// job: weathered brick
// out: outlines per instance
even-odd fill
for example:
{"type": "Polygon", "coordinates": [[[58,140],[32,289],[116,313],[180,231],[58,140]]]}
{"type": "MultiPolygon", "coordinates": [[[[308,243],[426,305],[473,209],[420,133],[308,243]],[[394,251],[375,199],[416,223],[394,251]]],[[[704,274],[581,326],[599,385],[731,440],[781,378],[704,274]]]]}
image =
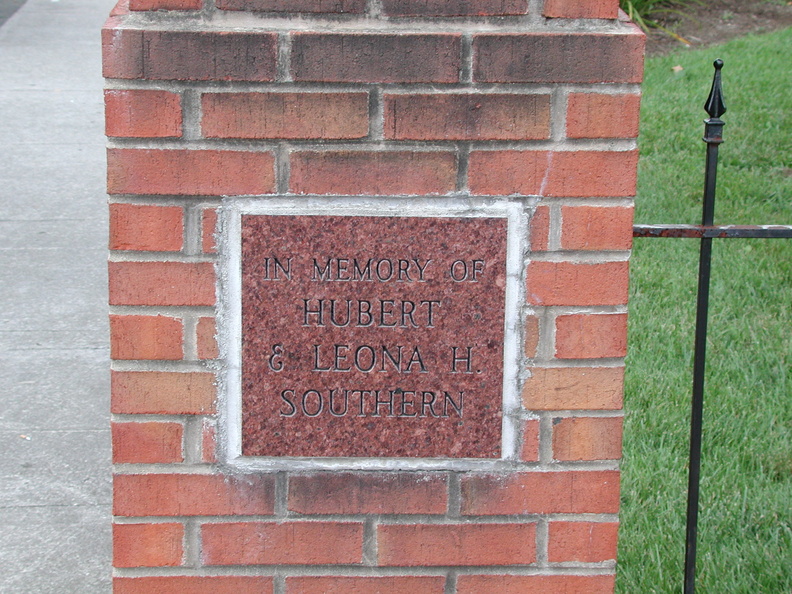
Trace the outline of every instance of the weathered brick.
{"type": "Polygon", "coordinates": [[[302,514],[441,514],[447,511],[447,487],[445,477],[411,473],[321,473],[312,475],[292,476],[289,482],[288,509],[302,514]]]}
{"type": "Polygon", "coordinates": [[[202,7],[202,0],[129,0],[129,9],[133,11],[168,10],[200,10],[202,7]]]}
{"type": "Polygon", "coordinates": [[[550,18],[583,18],[606,19],[614,19],[618,18],[619,0],[545,0],[544,5],[543,16],[550,18]]]}
{"type": "Polygon", "coordinates": [[[568,138],[635,138],[638,134],[640,103],[640,96],[634,94],[612,95],[593,93],[570,93],[568,99],[567,120],[566,125],[568,138]]]}
{"type": "Polygon", "coordinates": [[[298,576],[286,577],[286,594],[417,594],[442,594],[445,590],[445,578],[441,576],[390,576],[368,577],[323,576],[319,577],[298,576]]]}
{"type": "Polygon", "coordinates": [[[524,594],[529,592],[533,594],[613,594],[616,578],[612,575],[596,575],[588,576],[566,575],[535,575],[529,576],[507,575],[460,575],[457,584],[457,594],[481,594],[487,592],[496,592],[500,594],[524,594]]]}
{"type": "Polygon", "coordinates": [[[531,219],[530,228],[530,247],[531,251],[545,251],[548,249],[550,222],[550,208],[547,206],[537,206],[531,219]]]}
{"type": "Polygon", "coordinates": [[[108,262],[110,305],[179,305],[208,306],[215,304],[215,278],[213,265],[209,262],[108,262]]]}
{"type": "Polygon", "coordinates": [[[177,463],[183,461],[182,444],[183,429],[181,423],[167,422],[118,422],[111,425],[113,459],[113,463],[177,463]]]}
{"type": "Polygon", "coordinates": [[[268,515],[273,513],[275,480],[271,475],[263,475],[232,477],[216,475],[164,474],[122,474],[114,476],[114,492],[113,513],[118,516],[141,516],[268,515]]]}
{"type": "Polygon", "coordinates": [[[286,522],[282,523],[238,522],[239,523],[207,524],[202,525],[203,562],[207,565],[285,565],[358,564],[362,563],[363,527],[362,523],[336,522],[286,522]]]}
{"type": "Polygon", "coordinates": [[[216,332],[215,318],[203,317],[198,320],[196,331],[197,353],[199,359],[214,359],[218,358],[219,354],[218,346],[215,338],[216,332]]]}
{"type": "Polygon", "coordinates": [[[202,453],[201,458],[202,462],[213,463],[217,461],[216,450],[217,429],[215,421],[212,419],[204,419],[202,423],[202,453]]]}
{"type": "Polygon", "coordinates": [[[624,367],[585,367],[547,368],[533,367],[531,371],[532,376],[524,382],[522,397],[524,405],[529,410],[617,410],[622,407],[624,367]]]}
{"type": "Polygon", "coordinates": [[[205,253],[216,253],[217,247],[215,237],[215,233],[217,222],[217,209],[211,208],[206,208],[202,210],[201,224],[202,226],[202,251],[205,253]]]}
{"type": "Polygon", "coordinates": [[[553,419],[553,459],[561,461],[600,460],[620,459],[622,450],[622,418],[618,417],[569,417],[553,419]]]}
{"type": "Polygon", "coordinates": [[[183,550],[184,526],[179,523],[158,523],[154,524],[117,524],[113,526],[113,567],[144,567],[177,566],[182,564],[183,550]]]}
{"type": "Polygon", "coordinates": [[[643,76],[643,55],[645,38],[636,27],[629,34],[572,33],[483,34],[475,36],[473,42],[474,61],[473,82],[558,83],[640,83],[643,76]],[[597,59],[586,59],[594,55],[597,59]]]}
{"type": "Polygon", "coordinates": [[[215,396],[214,374],[201,372],[186,373],[143,371],[138,372],[114,371],[111,375],[111,409],[113,413],[122,414],[206,414],[213,413],[215,396]]]}
{"type": "Polygon", "coordinates": [[[138,89],[113,90],[104,90],[105,108],[105,125],[106,135],[112,137],[180,137],[182,133],[182,112],[180,94],[167,91],[138,89]]]}
{"type": "Polygon", "coordinates": [[[117,577],[113,579],[113,594],[273,594],[273,578],[268,576],[167,576],[155,577],[117,577]]]}
{"type": "Polygon", "coordinates": [[[551,521],[549,525],[548,550],[548,561],[552,563],[559,562],[580,562],[593,563],[616,560],[618,523],[612,522],[595,523],[591,522],[559,522],[551,521]]]}
{"type": "Polygon", "coordinates": [[[493,565],[524,565],[534,563],[536,559],[535,524],[526,522],[517,524],[465,524],[443,525],[379,525],[377,532],[379,566],[440,566],[493,565]]]}
{"type": "Polygon", "coordinates": [[[182,358],[183,354],[182,346],[183,340],[182,322],[178,319],[162,316],[130,316],[110,315],[110,336],[111,358],[115,360],[177,360],[182,358]]]}
{"type": "Polygon", "coordinates": [[[528,472],[499,475],[470,474],[462,478],[461,487],[462,496],[461,510],[464,515],[498,515],[564,513],[617,513],[619,506],[619,471],[557,471],[553,472],[528,472]]]}
{"type": "Polygon", "coordinates": [[[586,263],[532,261],[527,268],[527,302],[537,305],[575,305],[582,306],[605,305],[623,305],[627,303],[629,270],[627,262],[586,263]]]}
{"type": "Polygon", "coordinates": [[[563,206],[562,211],[562,223],[561,244],[563,250],[629,250],[632,245],[633,208],[623,207],[563,206]]]}
{"type": "Polygon", "coordinates": [[[493,195],[535,195],[555,197],[629,197],[635,195],[638,151],[531,151],[497,150],[493,151],[473,151],[470,156],[469,184],[472,194],[493,195]]]}
{"type": "Polygon", "coordinates": [[[201,80],[250,81],[262,82],[274,80],[277,56],[277,34],[272,32],[247,33],[223,31],[175,31],[104,28],[103,33],[103,75],[107,78],[163,80],[201,80]]]}
{"type": "Polygon", "coordinates": [[[461,62],[461,36],[456,34],[342,34],[294,33],[293,37],[291,74],[295,81],[344,82],[418,83],[423,82],[452,83],[458,81],[461,62]]]}
{"type": "Polygon", "coordinates": [[[616,357],[625,357],[627,350],[627,314],[573,314],[556,317],[556,357],[562,359],[582,359],[616,357]]]}
{"type": "Polygon", "coordinates": [[[317,152],[307,151],[292,154],[290,190],[299,194],[374,195],[412,195],[445,194],[454,191],[456,183],[456,162],[454,154],[449,152],[414,152],[398,151],[376,152],[349,151],[343,152],[317,152]]]}
{"type": "Polygon", "coordinates": [[[502,94],[455,94],[385,94],[384,99],[384,112],[385,116],[384,133],[386,138],[402,140],[406,139],[425,140],[524,140],[548,138],[550,133],[550,95],[502,94]]]}
{"type": "Polygon", "coordinates": [[[528,462],[537,462],[539,459],[539,420],[533,419],[525,422],[523,433],[523,441],[520,456],[520,460],[528,462]]]}
{"type": "Polygon", "coordinates": [[[180,251],[183,246],[183,211],[181,207],[175,206],[164,206],[116,203],[109,206],[109,250],[157,251],[180,251]]]}
{"type": "Polygon", "coordinates": [[[423,0],[419,2],[412,0],[383,0],[383,11],[385,15],[392,16],[505,16],[526,14],[528,9],[528,0],[423,0]]]}
{"type": "Polygon", "coordinates": [[[226,151],[222,150],[134,149],[109,148],[107,152],[108,166],[108,194],[217,195],[271,194],[275,189],[274,156],[267,152],[226,151]]]}
{"type": "Polygon", "coordinates": [[[540,325],[539,318],[535,316],[527,316],[525,322],[525,338],[524,353],[526,357],[531,358],[536,357],[540,335],[540,325]]]}
{"type": "Polygon", "coordinates": [[[202,96],[203,117],[202,130],[205,137],[230,138],[339,139],[352,139],[363,138],[368,135],[368,93],[274,93],[207,93],[202,96]]]}
{"type": "Polygon", "coordinates": [[[102,70],[104,78],[118,78],[127,79],[144,78],[144,61],[143,56],[144,32],[140,30],[123,29],[119,28],[119,17],[111,17],[101,31],[102,51],[102,70]]]}
{"type": "Polygon", "coordinates": [[[280,12],[295,13],[318,13],[341,14],[362,14],[365,10],[367,0],[216,0],[216,4],[219,9],[228,10],[282,13],[280,12]]]}

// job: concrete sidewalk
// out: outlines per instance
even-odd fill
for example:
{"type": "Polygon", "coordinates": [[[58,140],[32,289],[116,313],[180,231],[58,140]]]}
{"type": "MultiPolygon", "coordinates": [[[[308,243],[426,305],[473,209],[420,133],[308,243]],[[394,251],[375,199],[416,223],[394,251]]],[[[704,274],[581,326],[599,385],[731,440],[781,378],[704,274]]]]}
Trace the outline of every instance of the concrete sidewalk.
{"type": "Polygon", "coordinates": [[[100,28],[112,6],[112,0],[29,0],[0,27],[0,136],[5,157],[0,163],[0,446],[4,455],[0,459],[0,593],[108,592],[110,588],[110,468],[108,343],[106,293],[106,198],[100,55],[100,28]]]}

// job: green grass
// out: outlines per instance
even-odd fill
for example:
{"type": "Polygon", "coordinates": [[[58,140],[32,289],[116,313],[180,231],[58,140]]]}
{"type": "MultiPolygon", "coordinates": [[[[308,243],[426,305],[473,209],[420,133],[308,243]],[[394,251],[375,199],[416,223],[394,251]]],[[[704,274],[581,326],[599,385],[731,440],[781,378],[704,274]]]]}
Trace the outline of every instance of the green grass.
{"type": "MultiPolygon", "coordinates": [[[[792,240],[734,240],[715,240],[705,396],[701,496],[699,523],[697,591],[704,593],[791,593],[792,581],[792,240]]],[[[648,59],[643,94],[636,221],[642,223],[700,223],[704,160],[703,107],[711,82],[713,59],[722,58],[727,111],[719,171],[715,224],[792,224],[792,63],[789,58],[792,30],[742,38],[719,47],[648,59]]],[[[637,239],[631,266],[631,291],[620,544],[616,591],[623,593],[680,592],[683,575],[689,417],[698,241],[677,239],[637,239]]]]}

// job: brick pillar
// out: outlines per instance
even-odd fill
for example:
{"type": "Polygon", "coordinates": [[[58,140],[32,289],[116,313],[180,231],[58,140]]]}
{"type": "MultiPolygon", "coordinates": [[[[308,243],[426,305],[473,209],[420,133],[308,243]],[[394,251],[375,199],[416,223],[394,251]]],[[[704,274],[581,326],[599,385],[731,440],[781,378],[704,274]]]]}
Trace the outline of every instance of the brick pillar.
{"type": "MultiPolygon", "coordinates": [[[[121,1],[103,29],[110,207],[110,281],[114,487],[114,584],[117,592],[322,592],[612,592],[615,570],[628,269],[637,161],[636,142],[644,37],[617,12],[618,0],[133,0],[121,1]],[[325,459],[315,432],[301,454],[278,456],[278,444],[258,447],[273,431],[234,427],[236,350],[247,366],[248,345],[239,346],[232,280],[236,270],[234,224],[274,204],[296,223],[336,207],[339,216],[405,212],[404,243],[421,245],[433,232],[414,237],[418,217],[457,213],[476,228],[478,215],[507,220],[510,288],[492,286],[498,323],[497,379],[486,452],[460,410],[425,402],[420,417],[411,403],[373,405],[389,410],[327,448],[334,453],[370,430],[354,452],[325,459]],[[433,443],[434,428],[419,442],[398,432],[415,421],[464,435],[464,457],[433,443]],[[393,450],[376,457],[379,424],[391,421],[393,450]],[[247,458],[236,451],[235,430],[242,435],[247,458]],[[459,430],[443,423],[457,415],[459,430]]],[[[271,317],[288,317],[284,296],[265,285],[256,292],[271,317]]],[[[401,304],[401,326],[421,326],[422,314],[401,304]]],[[[328,365],[345,371],[353,356],[339,350],[328,365]]],[[[314,395],[302,401],[302,414],[310,418],[319,407],[314,395]]],[[[458,321],[458,333],[478,336],[474,321],[458,321]]],[[[300,410],[299,391],[281,411],[300,410]]],[[[345,421],[328,417],[328,435],[345,421]]],[[[299,253],[299,237],[281,241],[299,253]]],[[[241,322],[243,337],[257,322],[241,322]]],[[[242,302],[249,297],[242,271],[242,302]]]]}

